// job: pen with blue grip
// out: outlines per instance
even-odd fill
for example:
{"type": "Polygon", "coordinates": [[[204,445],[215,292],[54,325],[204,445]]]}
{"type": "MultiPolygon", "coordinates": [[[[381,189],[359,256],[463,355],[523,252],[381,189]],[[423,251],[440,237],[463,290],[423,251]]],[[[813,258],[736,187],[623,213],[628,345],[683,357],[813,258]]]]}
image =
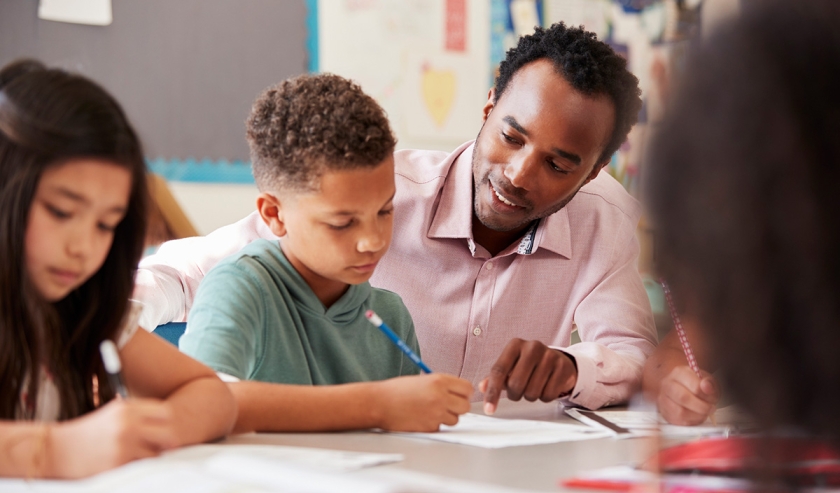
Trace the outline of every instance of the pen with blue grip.
{"type": "Polygon", "coordinates": [[[425,373],[432,373],[432,371],[408,345],[389,327],[382,320],[373,310],[367,310],[365,314],[367,318],[373,325],[377,327],[412,361],[425,373]]]}

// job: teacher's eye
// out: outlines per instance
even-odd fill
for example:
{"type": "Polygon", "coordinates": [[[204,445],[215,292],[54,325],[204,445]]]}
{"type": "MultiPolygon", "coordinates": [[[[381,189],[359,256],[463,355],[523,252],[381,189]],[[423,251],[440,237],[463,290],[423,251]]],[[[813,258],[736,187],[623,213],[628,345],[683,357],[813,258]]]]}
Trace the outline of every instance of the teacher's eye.
{"type": "Polygon", "coordinates": [[[509,135],[504,132],[501,133],[501,134],[506,142],[516,145],[519,145],[519,141],[513,137],[509,135]]]}
{"type": "Polygon", "coordinates": [[[549,164],[553,170],[562,174],[567,175],[571,173],[571,171],[561,167],[554,163],[550,161],[549,160],[549,164]]]}
{"type": "Polygon", "coordinates": [[[388,216],[392,214],[393,212],[393,208],[388,208],[390,209],[386,209],[379,211],[379,215],[382,216],[388,216]]]}

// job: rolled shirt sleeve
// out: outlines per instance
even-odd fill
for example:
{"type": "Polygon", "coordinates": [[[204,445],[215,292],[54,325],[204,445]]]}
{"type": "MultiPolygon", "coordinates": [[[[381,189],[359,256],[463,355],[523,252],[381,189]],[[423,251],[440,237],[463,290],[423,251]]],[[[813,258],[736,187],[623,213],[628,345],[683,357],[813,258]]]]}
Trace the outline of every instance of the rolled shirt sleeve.
{"type": "Polygon", "coordinates": [[[574,357],[578,368],[578,379],[574,389],[563,402],[592,409],[627,401],[640,386],[643,364],[655,347],[656,339],[653,319],[648,298],[637,269],[639,248],[633,224],[625,224],[621,229],[626,233],[615,242],[613,267],[606,275],[578,305],[574,317],[581,342],[561,350],[574,357]]]}

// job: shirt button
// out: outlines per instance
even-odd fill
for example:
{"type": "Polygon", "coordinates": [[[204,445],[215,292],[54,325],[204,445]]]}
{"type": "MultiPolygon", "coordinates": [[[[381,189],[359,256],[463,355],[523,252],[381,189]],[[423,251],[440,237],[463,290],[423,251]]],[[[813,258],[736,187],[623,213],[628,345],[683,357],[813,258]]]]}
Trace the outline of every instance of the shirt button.
{"type": "Polygon", "coordinates": [[[486,269],[488,270],[492,270],[493,268],[493,263],[491,262],[487,262],[486,265],[486,269]]]}
{"type": "Polygon", "coordinates": [[[475,336],[479,336],[481,334],[482,330],[480,327],[481,326],[477,326],[473,329],[473,333],[475,336]]]}

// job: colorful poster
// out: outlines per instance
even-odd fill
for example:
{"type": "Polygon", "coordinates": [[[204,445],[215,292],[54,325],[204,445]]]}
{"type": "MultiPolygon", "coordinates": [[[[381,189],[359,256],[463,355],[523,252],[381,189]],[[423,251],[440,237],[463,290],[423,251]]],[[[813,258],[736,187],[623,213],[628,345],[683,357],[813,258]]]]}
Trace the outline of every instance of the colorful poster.
{"type": "Polygon", "coordinates": [[[488,72],[488,25],[489,11],[486,0],[319,0],[318,13],[319,70],[338,74],[353,79],[383,106],[398,137],[398,147],[450,150],[467,140],[474,138],[481,125],[481,110],[486,100],[489,87],[486,76],[488,72]]]}

